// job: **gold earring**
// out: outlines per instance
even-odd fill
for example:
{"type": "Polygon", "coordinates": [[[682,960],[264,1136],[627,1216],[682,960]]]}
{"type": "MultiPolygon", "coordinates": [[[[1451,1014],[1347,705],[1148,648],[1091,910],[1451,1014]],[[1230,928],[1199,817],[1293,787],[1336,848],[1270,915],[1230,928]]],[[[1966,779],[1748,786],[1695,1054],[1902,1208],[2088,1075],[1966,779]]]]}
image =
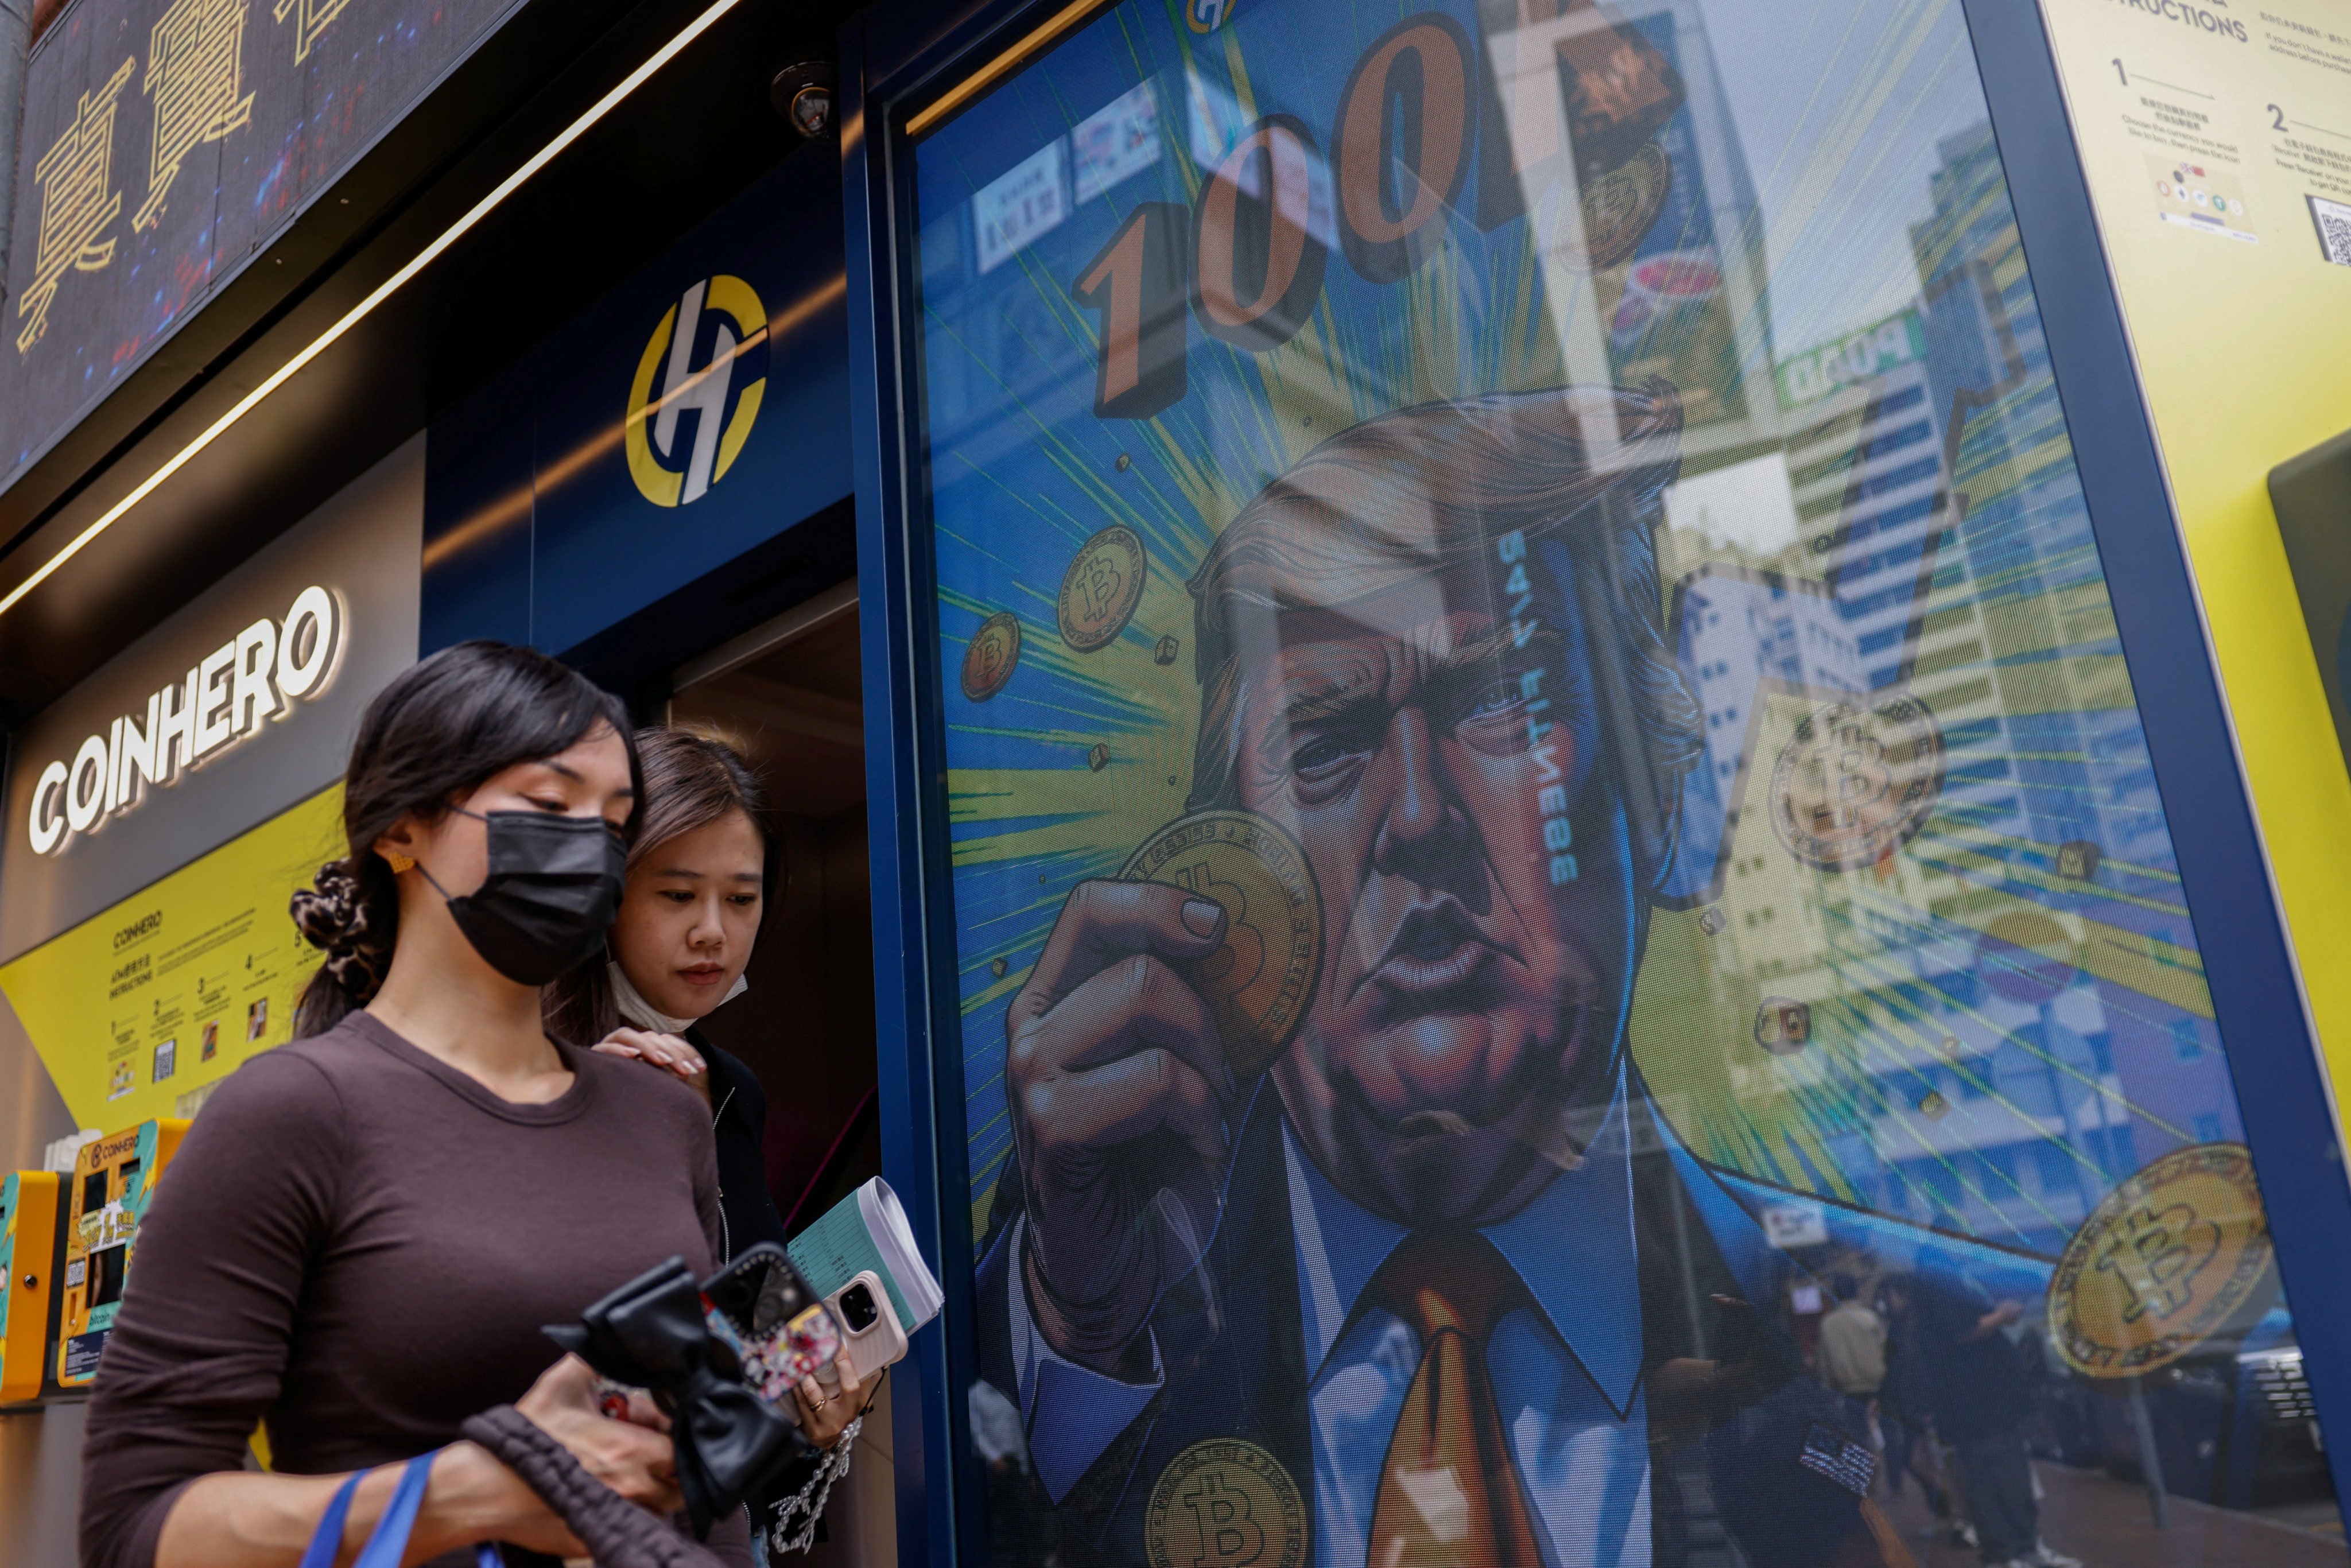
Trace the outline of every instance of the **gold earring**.
{"type": "Polygon", "coordinates": [[[394,875],[402,874],[413,868],[418,862],[412,857],[397,851],[387,852],[386,858],[394,875]]]}

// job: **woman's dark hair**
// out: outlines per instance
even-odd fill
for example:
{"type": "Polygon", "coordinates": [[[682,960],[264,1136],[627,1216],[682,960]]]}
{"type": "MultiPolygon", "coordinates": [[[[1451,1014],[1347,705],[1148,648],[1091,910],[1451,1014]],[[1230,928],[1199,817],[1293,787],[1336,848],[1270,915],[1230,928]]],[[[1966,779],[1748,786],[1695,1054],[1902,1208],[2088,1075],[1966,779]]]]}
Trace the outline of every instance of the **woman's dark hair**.
{"type": "MultiPolygon", "coordinates": [[[[740,754],[725,741],[692,730],[653,727],[637,733],[634,745],[643,768],[642,823],[628,861],[632,871],[654,851],[680,837],[715,824],[737,811],[748,817],[766,851],[765,881],[771,887],[775,879],[777,851],[766,788],[740,754]]],[[[559,977],[543,992],[543,1014],[548,1032],[557,1039],[583,1044],[604,1040],[621,1022],[603,956],[600,956],[559,977]]]]}
{"type": "Polygon", "coordinates": [[[290,911],[304,937],[329,956],[304,990],[296,1010],[295,1038],[320,1035],[374,996],[389,969],[397,937],[399,896],[392,867],[373,851],[378,841],[409,813],[429,823],[495,775],[511,767],[559,755],[603,725],[627,746],[638,800],[622,832],[634,839],[645,793],[624,705],[576,671],[528,647],[473,640],[438,652],[398,675],[368,705],[346,770],[343,813],[349,853],[319,869],[315,886],[294,894],[290,911]]]}

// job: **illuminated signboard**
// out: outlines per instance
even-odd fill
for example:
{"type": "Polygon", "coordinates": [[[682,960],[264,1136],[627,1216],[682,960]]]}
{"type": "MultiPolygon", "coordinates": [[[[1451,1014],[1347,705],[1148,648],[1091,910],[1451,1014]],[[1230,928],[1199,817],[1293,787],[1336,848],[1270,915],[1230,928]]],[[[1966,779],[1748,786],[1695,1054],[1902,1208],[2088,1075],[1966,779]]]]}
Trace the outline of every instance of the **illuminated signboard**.
{"type": "Polygon", "coordinates": [[[0,964],[19,957],[317,793],[341,775],[363,708],[383,684],[415,660],[424,457],[419,435],[57,699],[14,735],[0,820],[0,964]]]}
{"type": "Polygon", "coordinates": [[[41,36],[28,58],[5,302],[0,303],[0,483],[37,456],[264,249],[517,4],[510,0],[78,0],[41,36]]]}
{"type": "Polygon", "coordinates": [[[28,821],[28,840],[36,853],[61,853],[78,835],[96,831],[110,818],[140,805],[149,785],[167,785],[217,753],[260,732],[269,719],[291,717],[298,700],[323,695],[331,683],[344,616],[340,595],[316,584],[304,588],[281,618],[260,617],[212,651],[193,669],[147,697],[143,713],[117,716],[104,733],[87,736],[70,759],[48,761],[35,782],[28,821]]]}

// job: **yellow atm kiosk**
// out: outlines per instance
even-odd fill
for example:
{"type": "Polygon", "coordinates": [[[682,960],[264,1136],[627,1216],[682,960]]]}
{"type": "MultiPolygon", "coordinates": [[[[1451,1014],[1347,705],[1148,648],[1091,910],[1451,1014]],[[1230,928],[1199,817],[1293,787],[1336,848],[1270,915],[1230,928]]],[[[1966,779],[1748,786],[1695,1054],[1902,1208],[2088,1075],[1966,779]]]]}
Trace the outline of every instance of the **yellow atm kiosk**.
{"type": "Polygon", "coordinates": [[[118,1311],[135,1248],[137,1229],[162,1173],[190,1124],[183,1119],[159,1119],[98,1139],[80,1149],[70,1186],[71,1220],[67,1229],[57,1383],[66,1388],[85,1386],[94,1380],[104,1343],[118,1311]]]}
{"type": "Polygon", "coordinates": [[[49,1172],[13,1171],[0,1184],[0,1406],[37,1399],[42,1392],[47,1345],[55,1328],[55,1285],[62,1257],[58,1219],[59,1176],[49,1172]]]}

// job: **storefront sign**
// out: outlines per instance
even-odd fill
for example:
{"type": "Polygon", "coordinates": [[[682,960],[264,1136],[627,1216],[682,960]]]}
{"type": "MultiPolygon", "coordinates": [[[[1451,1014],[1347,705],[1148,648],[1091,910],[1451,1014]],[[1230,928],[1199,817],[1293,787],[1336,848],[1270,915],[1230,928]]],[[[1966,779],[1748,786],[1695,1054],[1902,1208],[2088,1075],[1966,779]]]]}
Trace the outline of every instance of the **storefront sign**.
{"type": "Polygon", "coordinates": [[[385,681],[415,660],[424,441],[417,437],[53,703],[14,737],[0,854],[0,961],[47,941],[330,784],[341,775],[362,708],[385,681]]]}
{"type": "Polygon", "coordinates": [[[426,628],[426,645],[489,633],[561,652],[729,561],[841,497],[851,489],[846,288],[838,251],[803,239],[839,219],[839,180],[820,159],[793,157],[678,239],[655,261],[569,322],[434,426],[423,563],[436,584],[430,601],[459,629],[426,628]]]}
{"type": "Polygon", "coordinates": [[[210,653],[187,674],[148,697],[143,714],[117,716],[106,732],[86,737],[70,760],[51,760],[34,783],[27,836],[36,853],[61,853],[80,835],[96,831],[110,819],[141,805],[151,786],[170,786],[177,778],[263,731],[268,721],[293,717],[297,703],[323,696],[331,685],[344,615],[340,594],[314,584],[302,590],[281,619],[259,619],[210,653]]]}
{"type": "Polygon", "coordinates": [[[723,274],[694,282],[663,318],[645,344],[628,397],[624,438],[630,472],[642,496],[659,507],[674,507],[697,501],[729,470],[752,432],[764,394],[768,317],[756,291],[739,277],[723,274]],[[696,367],[693,356],[705,308],[715,317],[707,361],[696,367]],[[687,414],[692,414],[690,440],[678,439],[687,414]]]}
{"type": "Polygon", "coordinates": [[[27,61],[0,365],[0,486],[37,455],[240,271],[513,9],[520,0],[77,0],[40,37],[27,61]]]}

